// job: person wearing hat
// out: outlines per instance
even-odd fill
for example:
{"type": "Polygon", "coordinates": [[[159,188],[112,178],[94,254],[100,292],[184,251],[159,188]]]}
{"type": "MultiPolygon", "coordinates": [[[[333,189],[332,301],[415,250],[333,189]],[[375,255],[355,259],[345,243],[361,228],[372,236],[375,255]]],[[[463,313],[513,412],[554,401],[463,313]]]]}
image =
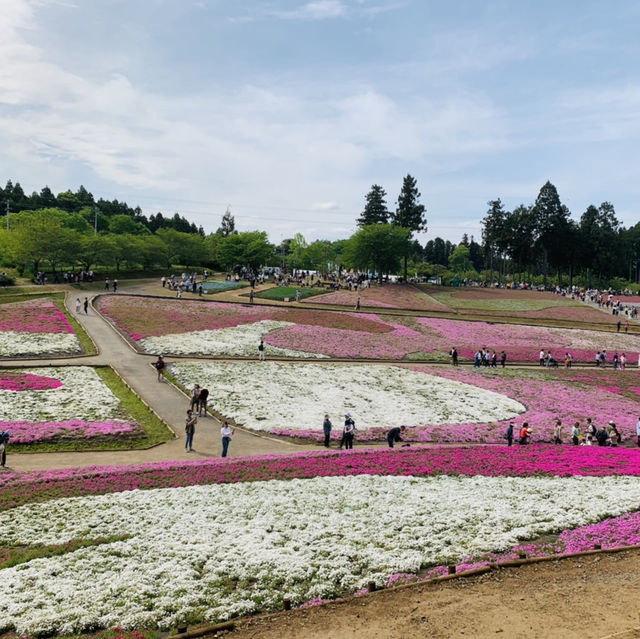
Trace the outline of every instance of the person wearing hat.
{"type": "Polygon", "coordinates": [[[619,431],[614,421],[611,420],[608,422],[608,426],[607,430],[610,438],[611,445],[616,446],[621,443],[622,439],[621,433],[619,431]]]}
{"type": "Polygon", "coordinates": [[[340,450],[343,446],[347,449],[353,449],[353,445],[355,430],[355,423],[348,411],[345,415],[344,425],[342,438],[340,444],[340,450]]]}

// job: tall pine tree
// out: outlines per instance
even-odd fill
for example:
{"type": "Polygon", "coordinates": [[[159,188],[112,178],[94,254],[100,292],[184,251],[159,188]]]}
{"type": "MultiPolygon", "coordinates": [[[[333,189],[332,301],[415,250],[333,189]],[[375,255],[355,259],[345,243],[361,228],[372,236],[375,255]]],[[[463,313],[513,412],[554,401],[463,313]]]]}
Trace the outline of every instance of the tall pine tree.
{"type": "MultiPolygon", "coordinates": [[[[427,221],[425,215],[425,206],[418,202],[421,196],[416,184],[416,179],[409,174],[403,180],[403,184],[397,202],[396,212],[391,216],[391,222],[395,225],[410,230],[410,238],[414,232],[421,232],[427,230],[427,221]]],[[[407,280],[407,261],[408,257],[406,253],[404,256],[404,273],[405,283],[407,280]]]]}
{"type": "Polygon", "coordinates": [[[381,186],[374,184],[369,192],[365,197],[366,202],[364,210],[356,223],[361,227],[374,224],[384,224],[388,223],[390,213],[389,213],[385,199],[387,194],[381,186]]]}

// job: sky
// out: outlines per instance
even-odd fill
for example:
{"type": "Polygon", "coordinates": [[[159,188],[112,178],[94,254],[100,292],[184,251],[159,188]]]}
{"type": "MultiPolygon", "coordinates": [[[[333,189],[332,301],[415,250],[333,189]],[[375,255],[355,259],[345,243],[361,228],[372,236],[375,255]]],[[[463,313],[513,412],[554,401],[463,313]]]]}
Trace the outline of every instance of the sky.
{"type": "Polygon", "coordinates": [[[533,203],[542,185],[550,179],[577,220],[588,205],[611,201],[625,227],[639,222],[640,189],[640,3],[636,0],[442,0],[1,0],[0,17],[0,181],[19,181],[28,194],[47,185],[56,193],[83,185],[96,196],[140,206],[145,214],[178,212],[210,232],[216,231],[228,206],[240,231],[265,230],[274,244],[299,232],[308,240],[349,238],[373,183],[386,189],[388,208],[394,209],[404,175],[414,175],[427,213],[428,231],[415,237],[423,243],[438,236],[458,243],[464,232],[479,239],[488,201],[500,197],[507,209],[533,203]]]}

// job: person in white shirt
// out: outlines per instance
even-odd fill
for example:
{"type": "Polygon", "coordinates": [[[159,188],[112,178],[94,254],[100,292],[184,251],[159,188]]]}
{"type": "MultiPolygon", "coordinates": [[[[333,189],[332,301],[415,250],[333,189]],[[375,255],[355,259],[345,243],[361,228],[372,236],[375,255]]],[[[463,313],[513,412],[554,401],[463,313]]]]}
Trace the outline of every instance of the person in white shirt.
{"type": "Polygon", "coordinates": [[[229,425],[227,421],[224,421],[221,429],[222,443],[222,458],[227,457],[229,444],[230,444],[234,431],[229,425]]]}

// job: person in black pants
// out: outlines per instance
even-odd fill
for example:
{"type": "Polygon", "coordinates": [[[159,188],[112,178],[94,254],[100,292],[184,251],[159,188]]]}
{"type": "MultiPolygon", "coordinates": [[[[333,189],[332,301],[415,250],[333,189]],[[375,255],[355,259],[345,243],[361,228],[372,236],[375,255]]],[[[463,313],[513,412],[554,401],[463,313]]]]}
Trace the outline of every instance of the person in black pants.
{"type": "Polygon", "coordinates": [[[324,446],[328,449],[330,446],[330,434],[332,429],[332,425],[328,414],[325,414],[323,423],[324,441],[324,446]]]}
{"type": "Polygon", "coordinates": [[[387,434],[387,440],[389,448],[394,448],[394,442],[399,442],[403,441],[401,435],[406,429],[405,425],[398,427],[392,428],[387,434]]]}
{"type": "Polygon", "coordinates": [[[345,413],[345,419],[342,439],[340,443],[340,448],[344,447],[347,449],[353,449],[353,445],[355,430],[355,421],[351,418],[350,413],[345,413]]]}

